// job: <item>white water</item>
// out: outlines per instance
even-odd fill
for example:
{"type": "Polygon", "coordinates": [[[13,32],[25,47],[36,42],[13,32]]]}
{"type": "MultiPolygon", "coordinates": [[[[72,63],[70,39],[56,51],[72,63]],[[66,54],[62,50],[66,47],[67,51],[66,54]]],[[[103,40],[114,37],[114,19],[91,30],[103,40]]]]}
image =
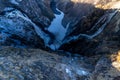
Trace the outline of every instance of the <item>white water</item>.
{"type": "Polygon", "coordinates": [[[55,14],[54,13],[55,17],[48,29],[48,31],[54,34],[55,38],[52,44],[50,44],[50,48],[54,50],[55,50],[60,47],[62,41],[65,36],[68,26],[68,24],[66,28],[62,25],[62,21],[64,17],[64,13],[58,9],[55,9],[59,12],[61,13],[59,14],[55,14]]]}

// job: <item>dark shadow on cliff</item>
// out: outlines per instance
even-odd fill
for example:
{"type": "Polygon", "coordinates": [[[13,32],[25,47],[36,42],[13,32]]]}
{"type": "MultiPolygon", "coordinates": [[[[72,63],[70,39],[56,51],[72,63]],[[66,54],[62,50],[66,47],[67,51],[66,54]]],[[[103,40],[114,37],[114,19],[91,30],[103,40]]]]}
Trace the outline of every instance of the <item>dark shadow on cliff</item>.
{"type": "MultiPolygon", "coordinates": [[[[113,17],[108,24],[107,22],[106,24],[107,20],[105,16],[100,22],[98,22],[104,15],[108,16],[110,12],[111,13],[113,12],[117,9],[105,9],[93,7],[95,6],[90,4],[84,3],[79,3],[76,5],[80,5],[80,8],[79,8],[81,12],[77,13],[78,14],[81,16],[79,20],[73,27],[74,28],[73,31],[68,34],[63,41],[63,42],[68,40],[71,38],[73,38],[67,43],[65,43],[58,49],[62,50],[69,51],[67,52],[75,53],[87,56],[97,55],[99,54],[103,54],[112,53],[112,51],[115,51],[120,49],[120,38],[119,40],[120,35],[120,31],[117,32],[113,31],[116,26],[117,23],[116,22],[118,21],[118,17],[120,17],[119,12],[116,13],[117,15],[118,16],[114,15],[113,17]],[[84,36],[84,35],[80,37],[77,39],[75,39],[77,35],[82,34],[92,35],[93,34],[98,30],[105,24],[103,23],[106,23],[105,27],[102,32],[93,38],[92,39],[88,39],[88,37],[84,36]],[[96,26],[93,30],[92,28],[94,27],[92,26],[96,26]],[[82,13],[82,17],[81,15],[82,13]],[[97,25],[96,24],[97,22],[97,25]]],[[[73,3],[69,4],[66,8],[68,9],[65,12],[65,14],[69,14],[69,15],[71,14],[72,15],[76,14],[77,11],[76,10],[77,8],[73,9],[75,10],[70,10],[70,5],[74,5],[76,4],[73,3]],[[70,12],[72,13],[67,13],[70,12]]]]}

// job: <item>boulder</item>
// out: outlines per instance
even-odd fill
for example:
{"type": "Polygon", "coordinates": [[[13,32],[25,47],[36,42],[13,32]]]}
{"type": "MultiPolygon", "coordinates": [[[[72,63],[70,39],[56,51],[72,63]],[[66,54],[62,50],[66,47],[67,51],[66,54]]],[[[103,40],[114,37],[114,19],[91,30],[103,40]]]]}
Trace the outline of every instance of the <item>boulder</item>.
{"type": "Polygon", "coordinates": [[[83,60],[82,56],[80,61],[79,57],[77,60],[77,57],[63,56],[59,55],[55,53],[49,53],[45,51],[38,49],[24,49],[9,47],[1,47],[0,50],[0,73],[1,71],[0,78],[2,80],[36,80],[76,80],[85,79],[89,74],[91,70],[90,69],[91,67],[87,65],[90,65],[85,63],[88,63],[86,62],[82,62],[83,60]],[[83,67],[87,66],[86,67],[86,68],[83,67]],[[89,67],[89,69],[87,68],[89,67]]]}

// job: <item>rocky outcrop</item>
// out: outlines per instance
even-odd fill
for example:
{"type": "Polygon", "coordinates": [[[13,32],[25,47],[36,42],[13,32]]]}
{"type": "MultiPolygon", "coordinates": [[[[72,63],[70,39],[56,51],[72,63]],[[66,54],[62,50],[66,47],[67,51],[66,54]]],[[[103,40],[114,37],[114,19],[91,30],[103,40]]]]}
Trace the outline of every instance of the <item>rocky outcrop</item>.
{"type": "Polygon", "coordinates": [[[34,1],[28,0],[29,1],[21,0],[0,0],[0,33],[0,45],[14,46],[17,47],[29,47],[40,48],[45,49],[45,41],[43,41],[45,37],[43,36],[47,36],[47,40],[48,38],[49,40],[51,33],[44,29],[49,26],[51,22],[54,17],[54,15],[50,7],[50,1],[46,1],[40,0],[41,1],[33,0],[34,1]]]}
{"type": "MultiPolygon", "coordinates": [[[[21,47],[32,47],[36,48],[34,47],[45,49],[44,41],[40,38],[36,32],[34,27],[37,26],[33,23],[32,23],[30,19],[22,13],[19,11],[13,8],[8,8],[8,12],[5,13],[4,15],[0,16],[0,45],[8,46],[21,47]]],[[[7,8],[5,9],[7,10],[7,8]]]]}
{"type": "Polygon", "coordinates": [[[8,7],[12,7],[19,10],[23,13],[27,15],[28,17],[29,15],[29,17],[32,21],[36,23],[42,27],[44,26],[44,27],[49,25],[51,21],[54,17],[52,10],[50,8],[50,1],[41,0],[37,1],[39,0],[31,0],[33,1],[29,0],[25,1],[26,0],[1,0],[0,6],[1,10],[0,12],[3,11],[6,7],[10,8],[8,7]]]}
{"type": "Polygon", "coordinates": [[[106,58],[105,56],[100,58],[96,64],[95,69],[92,73],[88,79],[89,80],[108,80],[106,79],[111,80],[119,80],[120,78],[120,74],[119,76],[120,72],[120,69],[119,71],[120,65],[119,66],[120,62],[120,55],[118,54],[120,54],[119,50],[118,52],[111,55],[106,55],[106,58]]]}
{"type": "Polygon", "coordinates": [[[119,51],[112,55],[110,54],[106,54],[89,57],[83,57],[79,55],[71,55],[73,56],[68,55],[68,52],[59,52],[59,55],[55,53],[49,53],[45,51],[38,49],[22,49],[10,47],[1,47],[0,50],[0,73],[1,71],[0,78],[2,80],[38,80],[36,79],[41,80],[107,80],[105,79],[112,80],[119,80],[120,73],[119,70],[120,66],[119,65],[120,60],[119,51]]]}
{"type": "MultiPolygon", "coordinates": [[[[0,78],[2,80],[36,80],[75,80],[84,79],[90,74],[88,73],[92,70],[87,69],[88,65],[86,65],[87,61],[86,63],[82,62],[83,61],[82,57],[81,60],[76,57],[71,57],[63,56],[53,53],[49,53],[45,51],[43,51],[39,49],[21,49],[9,47],[1,47],[0,50],[0,73],[1,71],[0,78]],[[83,67],[87,66],[86,67],[86,68],[83,67]]],[[[91,66],[90,64],[89,68],[91,66]]]]}

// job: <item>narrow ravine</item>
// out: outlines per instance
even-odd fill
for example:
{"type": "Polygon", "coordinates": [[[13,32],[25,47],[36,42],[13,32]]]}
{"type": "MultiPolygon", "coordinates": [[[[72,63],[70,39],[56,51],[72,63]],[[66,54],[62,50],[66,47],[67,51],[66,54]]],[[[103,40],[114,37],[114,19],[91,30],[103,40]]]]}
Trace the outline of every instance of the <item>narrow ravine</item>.
{"type": "Polygon", "coordinates": [[[66,33],[69,26],[69,22],[67,26],[63,26],[62,24],[62,20],[63,20],[65,14],[60,10],[57,8],[55,3],[53,2],[54,4],[51,3],[52,5],[51,9],[53,9],[53,14],[54,12],[55,17],[51,23],[46,30],[52,34],[46,33],[43,31],[42,30],[40,27],[33,22],[31,20],[27,15],[24,15],[20,12],[16,10],[12,12],[16,13],[14,14],[12,13],[8,14],[12,16],[16,15],[29,23],[33,26],[35,31],[39,37],[43,39],[46,46],[47,46],[53,50],[57,50],[61,45],[65,43],[69,43],[69,41],[79,39],[77,38],[84,37],[88,39],[92,39],[97,36],[103,31],[106,26],[111,20],[113,16],[117,13],[117,10],[112,13],[109,13],[108,15],[108,13],[100,18],[98,22],[94,25],[90,31],[90,33],[80,34],[76,36],[72,36],[68,38],[65,39],[66,33]],[[102,25],[99,25],[100,24],[102,25]]]}

